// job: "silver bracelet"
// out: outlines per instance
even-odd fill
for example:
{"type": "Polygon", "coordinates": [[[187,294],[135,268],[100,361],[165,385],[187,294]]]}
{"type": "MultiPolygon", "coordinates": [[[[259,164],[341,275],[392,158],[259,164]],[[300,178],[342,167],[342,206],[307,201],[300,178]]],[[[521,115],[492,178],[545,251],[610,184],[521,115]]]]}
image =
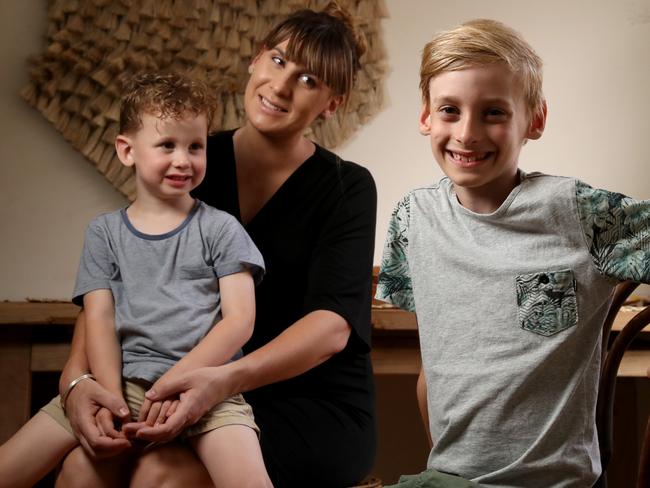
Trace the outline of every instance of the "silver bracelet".
{"type": "Polygon", "coordinates": [[[82,381],[88,379],[94,380],[96,379],[94,375],[90,373],[86,373],[72,380],[68,385],[66,389],[60,398],[60,404],[62,409],[64,413],[66,413],[65,404],[68,397],[72,390],[82,381]]]}

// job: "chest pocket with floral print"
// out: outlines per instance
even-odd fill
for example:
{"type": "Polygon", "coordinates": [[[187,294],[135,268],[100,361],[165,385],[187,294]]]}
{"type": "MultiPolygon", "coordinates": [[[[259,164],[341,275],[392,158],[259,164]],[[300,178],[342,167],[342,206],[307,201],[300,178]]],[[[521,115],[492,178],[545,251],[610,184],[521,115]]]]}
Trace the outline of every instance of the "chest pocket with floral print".
{"type": "Polygon", "coordinates": [[[520,275],[516,277],[516,286],[519,324],[524,329],[545,336],[550,336],[575,325],[577,321],[576,283],[572,270],[564,269],[565,270],[549,271],[520,275]]]}

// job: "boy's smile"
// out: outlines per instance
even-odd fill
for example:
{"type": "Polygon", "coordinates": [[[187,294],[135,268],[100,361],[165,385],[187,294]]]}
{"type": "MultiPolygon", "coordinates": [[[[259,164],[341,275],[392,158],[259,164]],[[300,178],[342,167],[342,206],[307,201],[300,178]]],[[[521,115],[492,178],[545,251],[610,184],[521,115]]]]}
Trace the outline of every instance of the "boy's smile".
{"type": "Polygon", "coordinates": [[[452,180],[458,198],[464,206],[479,213],[490,213],[497,209],[517,183],[518,154],[526,140],[540,138],[544,127],[545,114],[531,118],[525,103],[520,80],[503,63],[444,72],[431,80],[429,88],[429,102],[423,107],[420,117],[420,132],[430,137],[432,152],[443,172],[452,180]]]}

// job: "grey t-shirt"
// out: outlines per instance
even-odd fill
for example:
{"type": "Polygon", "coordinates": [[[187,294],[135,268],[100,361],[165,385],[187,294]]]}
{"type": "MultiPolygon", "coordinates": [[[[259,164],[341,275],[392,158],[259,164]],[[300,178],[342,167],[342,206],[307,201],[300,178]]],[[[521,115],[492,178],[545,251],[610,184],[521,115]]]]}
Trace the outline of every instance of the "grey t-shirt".
{"type": "Polygon", "coordinates": [[[97,289],[110,289],[114,297],[116,331],[122,348],[123,377],[144,379],[153,383],[197,344],[221,318],[218,278],[249,269],[257,283],[265,271],[262,256],[246,232],[235,218],[198,200],[196,206],[180,226],[163,235],[149,235],[139,232],[130,223],[125,209],[101,215],[92,220],[88,226],[72,300],[82,306],[84,294],[97,289]]]}
{"type": "Polygon", "coordinates": [[[397,206],[391,218],[376,297],[417,313],[423,367],[428,389],[428,410],[434,446],[428,459],[428,467],[457,474],[489,487],[553,488],[592,486],[601,472],[595,416],[601,349],[601,328],[614,286],[619,280],[650,281],[650,201],[636,201],[619,194],[594,189],[574,179],[521,172],[521,182],[493,214],[475,214],[459,204],[449,179],[443,178],[438,185],[411,191],[397,206]]]}

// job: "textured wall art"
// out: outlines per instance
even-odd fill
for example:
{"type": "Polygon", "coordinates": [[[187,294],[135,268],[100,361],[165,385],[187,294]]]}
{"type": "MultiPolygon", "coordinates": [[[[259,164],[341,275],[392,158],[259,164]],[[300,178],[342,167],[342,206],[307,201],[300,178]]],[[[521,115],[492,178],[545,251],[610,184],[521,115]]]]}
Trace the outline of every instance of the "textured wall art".
{"type": "MultiPolygon", "coordinates": [[[[271,27],[287,15],[300,8],[322,9],[328,0],[50,0],[45,52],[29,58],[30,82],[21,92],[22,97],[33,106],[122,193],[132,200],[135,188],[131,169],[123,167],[115,155],[113,142],[118,130],[119,98],[123,80],[142,69],[174,69],[203,78],[213,87],[220,103],[212,130],[240,127],[244,120],[242,96],[247,78],[247,67],[262,38],[271,27]]],[[[341,111],[333,118],[313,124],[311,137],[322,145],[332,148],[340,144],[382,107],[383,79],[386,67],[379,20],[387,14],[382,0],[340,0],[340,4],[348,8],[366,35],[369,49],[362,59],[362,68],[345,112],[341,111]]]]}

